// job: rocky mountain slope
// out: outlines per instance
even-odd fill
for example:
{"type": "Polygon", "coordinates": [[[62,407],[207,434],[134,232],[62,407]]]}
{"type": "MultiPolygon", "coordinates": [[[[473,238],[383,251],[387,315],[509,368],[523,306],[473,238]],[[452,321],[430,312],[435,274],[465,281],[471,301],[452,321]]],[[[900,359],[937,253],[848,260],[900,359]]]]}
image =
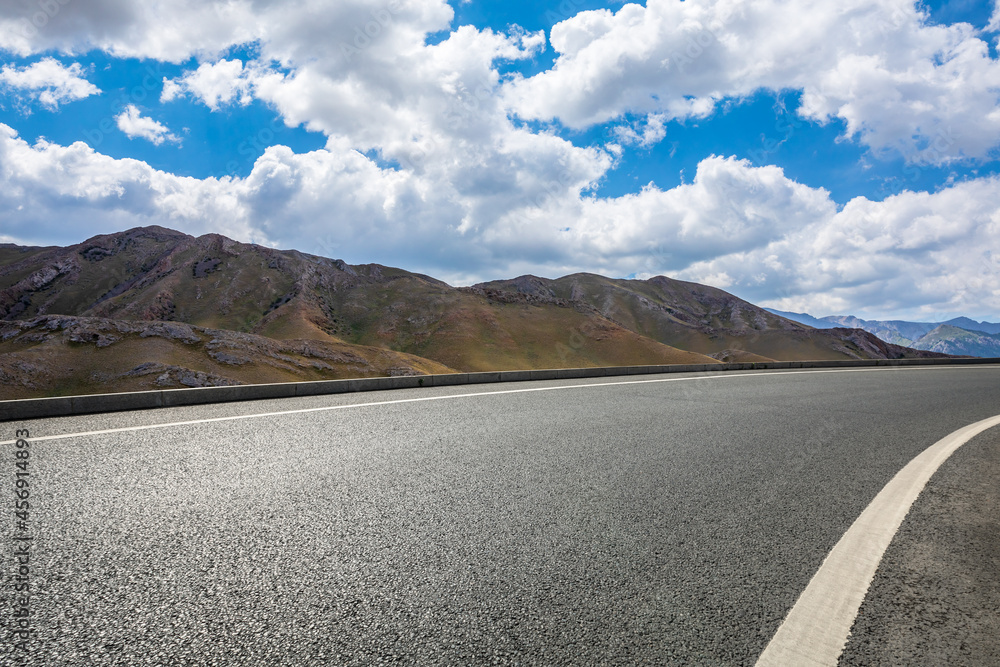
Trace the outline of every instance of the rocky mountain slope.
{"type": "Polygon", "coordinates": [[[949,325],[944,324],[937,327],[918,340],[914,345],[921,349],[953,355],[963,355],[983,357],[1000,357],[1000,334],[991,334],[978,331],[972,331],[949,325]]]}
{"type": "Polygon", "coordinates": [[[251,334],[199,327],[177,322],[111,320],[99,318],[45,315],[23,320],[0,322],[0,399],[14,399],[45,395],[70,395],[100,391],[136,391],[163,388],[195,387],[455,372],[445,365],[415,356],[378,348],[315,340],[277,340],[251,334]]]}
{"type": "Polygon", "coordinates": [[[480,284],[470,289],[486,294],[522,295],[539,301],[571,304],[579,308],[586,308],[633,331],[668,345],[728,360],[771,360],[903,358],[927,357],[926,353],[888,344],[863,330],[840,328],[818,330],[776,315],[719,289],[659,276],[645,281],[612,279],[592,274],[575,274],[554,280],[529,276],[480,284]]]}
{"type": "Polygon", "coordinates": [[[645,281],[617,280],[582,273],[550,281],[530,276],[456,289],[434,278],[376,264],[348,265],[343,261],[242,243],[214,234],[196,238],[158,226],[94,237],[74,246],[41,248],[0,245],[0,321],[7,321],[0,342],[0,371],[5,384],[4,399],[31,392],[52,394],[235,382],[257,382],[409,373],[710,362],[725,360],[896,358],[932,354],[884,344],[872,335],[853,329],[816,330],[770,313],[718,289],[659,277],[645,281]],[[165,327],[185,327],[183,336],[161,335],[165,327]]]}
{"type": "Polygon", "coordinates": [[[879,321],[865,320],[852,316],[828,316],[821,319],[835,326],[856,328],[866,330],[882,339],[896,344],[910,346],[939,325],[933,323],[913,322],[898,320],[879,321]]]}

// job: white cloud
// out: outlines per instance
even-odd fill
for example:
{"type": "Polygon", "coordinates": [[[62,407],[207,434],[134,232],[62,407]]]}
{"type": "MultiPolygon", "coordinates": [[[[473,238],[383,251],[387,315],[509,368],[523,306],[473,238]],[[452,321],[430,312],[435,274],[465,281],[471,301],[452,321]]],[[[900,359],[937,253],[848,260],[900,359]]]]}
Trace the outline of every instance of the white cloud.
{"type": "Polygon", "coordinates": [[[650,147],[656,144],[666,136],[665,118],[664,114],[649,114],[644,122],[631,125],[623,125],[615,127],[613,131],[616,140],[622,145],[637,145],[644,148],[650,147]]]}
{"type": "MultiPolygon", "coordinates": [[[[428,34],[449,29],[454,13],[445,0],[351,0],[335,3],[302,0],[294,5],[259,3],[252,22],[242,23],[258,42],[256,59],[245,64],[231,58],[208,63],[164,83],[161,102],[189,94],[214,109],[233,102],[246,103],[252,95],[275,107],[289,126],[301,125],[326,135],[337,154],[355,150],[400,164],[418,180],[421,188],[438,192],[461,211],[455,226],[464,230],[491,224],[506,211],[538,196],[539,184],[557,182],[560,191],[578,193],[600,179],[612,162],[604,152],[573,146],[570,142],[517,129],[496,95],[500,82],[496,62],[533,57],[545,44],[544,35],[513,27],[504,34],[463,25],[434,46],[425,44],[428,34]]],[[[161,21],[151,21],[148,9],[137,9],[130,28],[107,35],[90,34],[89,39],[117,52],[137,52],[154,56],[162,49],[154,39],[148,45],[139,37],[173,24],[174,5],[155,5],[161,21]]],[[[233,17],[245,16],[238,1],[230,6],[233,17]]],[[[201,43],[195,31],[188,42],[190,49],[201,43]]],[[[197,22],[196,15],[184,21],[197,22]]]]}
{"type": "Polygon", "coordinates": [[[252,100],[252,68],[244,68],[242,61],[235,60],[221,60],[216,63],[203,63],[196,70],[188,72],[180,79],[172,80],[165,80],[160,102],[170,101],[182,94],[187,93],[200,100],[213,110],[217,110],[220,106],[237,100],[240,105],[247,106],[252,100]]]}
{"type": "MultiPolygon", "coordinates": [[[[663,191],[650,183],[638,193],[607,199],[574,196],[552,197],[541,203],[510,212],[499,224],[484,232],[482,242],[513,261],[533,250],[548,263],[544,270],[548,274],[587,270],[614,276],[673,274],[694,264],[734,252],[767,246],[820,217],[830,217],[837,209],[827,193],[788,180],[778,167],[752,168],[747,161],[712,156],[700,162],[694,182],[663,191]]],[[[515,272],[534,272],[540,267],[524,265],[515,272]]]]}
{"type": "MultiPolygon", "coordinates": [[[[138,3],[131,0],[89,0],[85,2],[54,0],[50,2],[0,2],[0,48],[24,56],[54,50],[70,53],[85,53],[96,48],[118,57],[152,58],[160,61],[182,62],[193,54],[211,56],[220,53],[230,46],[251,41],[261,33],[261,27],[254,13],[254,4],[266,5],[271,3],[252,3],[248,1],[227,1],[173,0],[169,3],[153,2],[138,3]]],[[[288,6],[284,2],[277,10],[288,6]]]]}
{"type": "Polygon", "coordinates": [[[159,145],[166,141],[179,143],[180,139],[170,132],[166,126],[159,122],[147,117],[143,117],[139,109],[134,104],[129,104],[115,119],[119,129],[131,139],[138,137],[148,140],[155,145],[159,145]]]}
{"type": "Polygon", "coordinates": [[[1000,0],[994,0],[993,7],[993,11],[989,22],[986,28],[986,32],[1000,32],[1000,0]]]}
{"type": "Polygon", "coordinates": [[[553,27],[550,42],[560,54],[553,68],[507,86],[507,101],[523,118],[556,119],[578,129],[625,115],[657,113],[680,119],[708,115],[721,99],[745,97],[760,89],[804,91],[799,114],[822,124],[834,118],[845,122],[848,133],[876,151],[900,154],[913,161],[943,163],[962,158],[983,158],[1000,143],[1000,62],[990,57],[988,47],[970,25],[932,26],[909,0],[779,1],[649,0],[645,6],[628,4],[615,13],[608,10],[585,11],[553,27]]]}
{"type": "Polygon", "coordinates": [[[5,230],[23,242],[70,243],[96,233],[117,231],[143,224],[160,224],[199,233],[208,233],[217,223],[223,231],[244,238],[252,233],[236,221],[244,217],[217,181],[177,177],[157,171],[140,161],[129,159],[118,160],[98,153],[82,142],[62,146],[44,141],[29,146],[10,126],[0,125],[0,179],[0,208],[12,212],[5,220],[5,230]],[[176,197],[180,192],[188,205],[178,206],[176,197]],[[199,203],[205,207],[200,210],[193,208],[199,203]],[[205,220],[207,216],[218,216],[212,221],[205,220]]]}
{"type": "MultiPolygon", "coordinates": [[[[549,40],[560,55],[554,67],[527,79],[501,85],[505,99],[489,104],[504,114],[511,110],[531,120],[557,118],[576,129],[631,114],[646,118],[646,132],[624,130],[618,141],[648,146],[662,138],[664,121],[710,115],[720,100],[740,98],[760,89],[803,91],[799,114],[815,122],[843,121],[847,132],[879,154],[901,154],[913,162],[940,164],[966,158],[983,158],[1000,145],[1000,65],[971,25],[930,26],[913,0],[801,0],[649,0],[646,5],[626,4],[617,10],[584,11],[553,26],[549,40]]],[[[205,62],[179,80],[165,82],[163,101],[188,93],[214,109],[234,101],[245,105],[254,94],[278,104],[290,123],[324,129],[360,125],[370,101],[377,122],[403,120],[425,125],[437,111],[430,94],[455,94],[455,86],[498,85],[491,61],[528,57],[544,45],[544,35],[458,28],[447,42],[471,47],[470,54],[424,44],[428,34],[452,28],[453,9],[443,0],[346,0],[336,3],[308,0],[285,3],[233,0],[130,3],[123,0],[60,4],[42,27],[24,28],[25,14],[15,6],[0,7],[0,46],[25,54],[54,49],[80,53],[96,47],[112,54],[181,62],[194,55],[205,62]],[[236,60],[215,60],[229,47],[251,43],[259,47],[259,62],[244,65],[236,60]],[[327,95],[356,96],[363,102],[322,100],[305,88],[313,83],[327,95]],[[274,61],[288,74],[271,72],[274,61]],[[456,66],[440,61],[443,55],[455,59],[456,66]],[[291,100],[293,90],[306,98],[291,100]]]]}
{"type": "Polygon", "coordinates": [[[185,89],[181,82],[176,79],[171,79],[163,78],[160,100],[161,103],[169,102],[174,100],[185,92],[185,89]]]}
{"type": "Polygon", "coordinates": [[[49,57],[22,68],[6,65],[0,71],[0,85],[22,92],[31,99],[36,100],[48,109],[56,109],[59,105],[102,93],[100,89],[82,77],[83,70],[80,64],[76,62],[67,67],[53,58],[49,57]]]}
{"type": "MultiPolygon", "coordinates": [[[[982,158],[1000,144],[1000,67],[975,29],[968,25],[930,26],[913,0],[801,0],[649,0],[646,4],[583,12],[553,26],[549,40],[560,55],[554,67],[533,77],[504,85],[505,101],[492,105],[534,119],[557,118],[574,129],[632,114],[647,118],[646,133],[620,136],[619,141],[649,145],[661,138],[663,121],[710,115],[720,100],[740,98],[760,89],[803,91],[800,115],[816,122],[843,121],[849,134],[879,153],[901,154],[911,161],[938,164],[965,158],[982,158]]],[[[186,92],[214,108],[235,101],[245,105],[253,94],[263,94],[289,113],[289,123],[329,129],[363,104],[314,99],[303,83],[314,83],[327,93],[373,100],[377,118],[390,114],[420,123],[436,112],[429,89],[454,94],[454,85],[479,86],[482,79],[494,76],[490,63],[481,68],[485,48],[491,60],[528,57],[544,45],[543,34],[499,34],[462,27],[446,41],[472,47],[467,55],[423,43],[428,34],[451,28],[454,12],[444,0],[346,0],[333,4],[319,0],[296,0],[290,3],[231,0],[133,3],[122,0],[96,0],[86,3],[54,3],[42,26],[25,27],[28,14],[17,3],[0,6],[0,46],[24,55],[55,48],[72,53],[96,48],[117,55],[182,62],[193,55],[207,62],[164,87],[164,102],[186,92]],[[233,45],[257,43],[261,60],[251,67],[234,60],[214,60],[233,45]],[[290,74],[268,74],[273,60],[290,74]],[[307,94],[303,101],[290,100],[292,89],[307,94]],[[269,81],[263,93],[254,87],[263,76],[269,81]],[[456,67],[439,61],[442,55],[456,59],[456,67]],[[403,114],[401,108],[416,103],[425,105],[403,114]]],[[[356,114],[347,124],[359,125],[356,114]]]]}
{"type": "Polygon", "coordinates": [[[730,288],[752,300],[784,310],[806,311],[818,315],[848,313],[879,318],[890,312],[913,319],[945,318],[965,313],[994,318],[1000,305],[1000,177],[989,177],[956,184],[937,193],[905,192],[878,203],[857,197],[836,213],[824,215],[766,245],[694,263],[679,275],[690,280],[710,280],[712,276],[724,274],[732,277],[730,288]]]}
{"type": "Polygon", "coordinates": [[[444,0],[290,0],[178,0],[140,3],[129,0],[89,0],[85,2],[52,1],[53,8],[38,17],[38,4],[31,2],[0,2],[0,48],[25,56],[52,50],[82,54],[97,48],[118,57],[133,57],[180,63],[193,56],[212,61],[232,47],[256,42],[269,46],[280,61],[326,60],[330,64],[343,64],[342,46],[354,46],[360,31],[363,52],[373,45],[383,48],[414,33],[424,34],[424,25],[447,25],[455,13],[444,0]]]}
{"type": "Polygon", "coordinates": [[[18,164],[18,169],[0,169],[0,208],[8,212],[4,232],[22,242],[73,243],[92,234],[157,223],[194,234],[217,232],[244,240],[342,257],[353,262],[379,261],[429,273],[459,283],[526,273],[554,276],[584,270],[616,275],[661,273],[720,286],[758,303],[819,314],[840,313],[918,317],[962,313],[985,317],[1000,310],[1000,176],[960,183],[936,193],[904,193],[877,203],[859,197],[839,211],[827,192],[794,182],[775,167],[752,167],[747,161],[715,157],[703,161],[693,182],[663,191],[652,185],[633,195],[607,200],[576,194],[554,181],[492,223],[461,228],[469,205],[414,172],[385,170],[355,151],[334,146],[298,156],[285,147],[268,148],[246,179],[191,179],[160,172],[139,161],[104,157],[80,142],[67,147],[41,142],[31,147],[10,128],[0,124],[0,165],[18,164]]]}

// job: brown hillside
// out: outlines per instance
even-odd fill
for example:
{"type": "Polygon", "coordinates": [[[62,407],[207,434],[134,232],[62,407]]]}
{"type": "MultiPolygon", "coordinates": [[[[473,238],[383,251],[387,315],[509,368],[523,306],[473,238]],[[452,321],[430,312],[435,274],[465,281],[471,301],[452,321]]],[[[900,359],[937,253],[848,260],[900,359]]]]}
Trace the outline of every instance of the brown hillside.
{"type": "Polygon", "coordinates": [[[275,340],[256,335],[196,327],[184,323],[128,321],[64,316],[39,316],[26,321],[0,322],[0,381],[3,399],[171,388],[283,382],[455,372],[446,366],[410,355],[377,348],[316,340],[275,340]]]}
{"type": "MultiPolygon", "coordinates": [[[[695,352],[681,350],[626,328],[589,308],[497,298],[473,290],[453,288],[433,278],[375,264],[351,266],[342,261],[236,242],[216,234],[195,238],[159,226],[94,237],[76,246],[41,248],[0,247],[0,319],[33,323],[40,317],[56,315],[91,318],[113,323],[142,322],[177,322],[208,329],[255,335],[265,340],[375,348],[423,357],[423,366],[413,360],[412,367],[463,371],[682,363],[715,363],[714,359],[695,352]]],[[[101,356],[51,339],[48,364],[93,355],[94,364],[101,356]]],[[[250,374],[204,364],[187,354],[184,367],[244,382],[255,381],[250,374]]],[[[161,345],[140,336],[134,347],[150,347],[150,358],[169,365],[180,348],[161,345]]],[[[366,366],[357,376],[377,374],[392,364],[366,366]]],[[[10,352],[10,345],[0,348],[20,361],[40,352],[10,352]]],[[[88,362],[74,361],[73,368],[89,367],[88,362]]],[[[98,372],[95,382],[110,382],[98,372]]],[[[260,379],[276,377],[268,370],[260,379]]],[[[89,381],[77,378],[80,388],[89,381]]],[[[368,352],[359,354],[370,362],[368,352]]]]}
{"type": "Polygon", "coordinates": [[[476,285],[473,289],[484,293],[520,295],[538,302],[585,308],[644,336],[678,348],[715,356],[725,352],[734,360],[821,360],[926,357],[923,352],[886,343],[860,329],[836,329],[818,330],[780,317],[717,288],[658,276],[648,280],[613,279],[593,274],[575,274],[554,280],[528,276],[476,285]]]}

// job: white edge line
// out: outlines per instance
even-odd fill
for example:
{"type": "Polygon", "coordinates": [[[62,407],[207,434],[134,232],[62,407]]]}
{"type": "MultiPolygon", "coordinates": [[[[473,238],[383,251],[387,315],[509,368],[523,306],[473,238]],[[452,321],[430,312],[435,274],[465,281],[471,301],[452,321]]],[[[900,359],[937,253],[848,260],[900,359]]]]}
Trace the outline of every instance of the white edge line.
{"type": "MultiPolygon", "coordinates": [[[[768,376],[828,373],[846,373],[859,372],[941,370],[960,368],[980,369],[984,366],[930,366],[926,367],[885,367],[841,369],[796,370],[704,375],[689,377],[677,377],[640,380],[615,381],[607,382],[478,392],[350,404],[240,415],[125,427],[111,429],[29,437],[30,441],[35,442],[148,430],[247,419],[279,416],[407,403],[518,393],[623,385],[768,376]]],[[[0,446],[14,444],[16,440],[0,440],[0,446]]],[[[196,406],[174,406],[179,408],[196,406]]],[[[282,399],[262,399],[267,400],[286,400],[282,399]]],[[[32,420],[47,418],[37,417],[32,420]]]]}
{"type": "Polygon", "coordinates": [[[938,468],[957,449],[980,433],[1000,424],[999,415],[969,425],[946,436],[914,458],[886,485],[836,544],[797,601],[756,663],[757,667],[806,666],[836,667],[849,637],[851,628],[885,551],[914,502],[938,468]]]}

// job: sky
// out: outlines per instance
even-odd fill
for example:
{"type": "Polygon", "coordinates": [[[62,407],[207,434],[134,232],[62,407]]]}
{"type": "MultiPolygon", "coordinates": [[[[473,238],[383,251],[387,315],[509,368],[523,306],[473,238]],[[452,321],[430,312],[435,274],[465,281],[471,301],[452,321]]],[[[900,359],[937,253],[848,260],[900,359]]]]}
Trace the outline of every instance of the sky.
{"type": "Polygon", "coordinates": [[[1000,322],[1000,10],[991,0],[951,0],[917,3],[900,0],[648,0],[645,4],[568,0],[556,3],[443,0],[185,0],[138,3],[130,0],[0,0],[0,243],[68,246],[93,236],[153,224],[195,235],[217,232],[238,240],[362,263],[375,262],[430,274],[455,286],[531,274],[552,278],[580,271],[639,279],[660,275],[717,286],[761,306],[813,314],[930,321],[962,316],[1000,322]]]}

